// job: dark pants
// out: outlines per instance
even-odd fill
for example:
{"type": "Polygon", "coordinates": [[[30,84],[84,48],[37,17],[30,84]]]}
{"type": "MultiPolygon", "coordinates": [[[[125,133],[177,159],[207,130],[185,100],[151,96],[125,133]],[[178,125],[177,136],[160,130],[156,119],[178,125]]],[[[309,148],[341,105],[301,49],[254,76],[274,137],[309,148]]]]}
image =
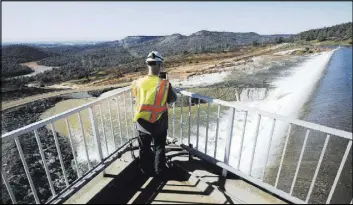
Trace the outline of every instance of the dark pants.
{"type": "Polygon", "coordinates": [[[138,131],[138,135],[139,135],[138,139],[140,148],[140,165],[143,172],[148,173],[153,173],[153,172],[158,175],[159,174],[165,169],[165,148],[167,133],[167,131],[152,135],[148,134],[138,131]],[[152,152],[151,148],[151,144],[152,138],[154,141],[154,147],[155,153],[152,152]]]}

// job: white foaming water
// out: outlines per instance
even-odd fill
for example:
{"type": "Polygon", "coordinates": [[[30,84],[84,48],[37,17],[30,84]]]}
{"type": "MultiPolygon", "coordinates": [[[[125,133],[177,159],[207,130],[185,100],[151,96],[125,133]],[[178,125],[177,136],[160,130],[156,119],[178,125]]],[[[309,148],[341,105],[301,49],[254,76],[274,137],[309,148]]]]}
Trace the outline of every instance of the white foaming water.
{"type": "Polygon", "coordinates": [[[175,87],[181,87],[185,88],[201,86],[210,85],[218,83],[223,82],[225,78],[226,77],[232,72],[228,71],[227,72],[215,73],[199,75],[190,77],[186,80],[170,80],[171,84],[175,87]]]}
{"type": "MultiPolygon", "coordinates": [[[[270,112],[293,118],[297,118],[300,110],[312,92],[314,87],[321,77],[329,61],[335,50],[313,55],[309,59],[290,70],[292,75],[279,79],[271,84],[276,88],[270,92],[268,98],[265,100],[249,102],[245,103],[246,105],[270,112]]],[[[255,142],[257,121],[258,116],[253,114],[249,113],[247,118],[240,164],[238,164],[240,149],[241,139],[245,114],[244,112],[236,112],[235,117],[229,164],[234,167],[238,167],[243,173],[249,173],[253,150],[255,142]]],[[[262,117],[260,122],[258,138],[257,139],[251,175],[255,177],[260,177],[266,162],[266,157],[269,144],[269,139],[273,120],[266,117],[262,117]]],[[[224,149],[226,141],[228,122],[227,108],[220,119],[219,128],[217,154],[216,158],[223,161],[224,155],[224,149]]],[[[288,124],[276,121],[276,123],[271,145],[271,150],[273,149],[279,152],[282,150],[276,150],[283,141],[288,124]]],[[[213,156],[214,150],[214,141],[216,134],[216,123],[211,123],[209,129],[209,136],[207,154],[213,156]]],[[[199,141],[199,150],[204,151],[205,138],[203,134],[199,141]]],[[[267,166],[274,162],[275,157],[270,154],[267,166]]],[[[200,127],[200,132],[205,134],[206,128],[204,127],[200,127]]],[[[194,144],[196,136],[192,136],[191,142],[194,144]]],[[[187,144],[187,138],[182,141],[187,144]]],[[[193,129],[197,129],[193,125],[193,129]]]]}

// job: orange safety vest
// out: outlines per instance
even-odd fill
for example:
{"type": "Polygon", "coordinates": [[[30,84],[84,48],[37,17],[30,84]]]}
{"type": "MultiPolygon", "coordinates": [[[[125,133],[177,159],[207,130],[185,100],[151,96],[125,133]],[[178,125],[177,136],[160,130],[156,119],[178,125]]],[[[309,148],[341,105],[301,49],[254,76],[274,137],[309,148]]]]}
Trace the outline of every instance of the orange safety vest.
{"type": "Polygon", "coordinates": [[[133,94],[136,98],[134,118],[133,120],[135,123],[139,119],[144,119],[149,122],[153,123],[158,120],[161,116],[168,108],[166,104],[169,87],[169,80],[162,79],[157,76],[147,76],[137,80],[132,83],[132,88],[133,94]]]}

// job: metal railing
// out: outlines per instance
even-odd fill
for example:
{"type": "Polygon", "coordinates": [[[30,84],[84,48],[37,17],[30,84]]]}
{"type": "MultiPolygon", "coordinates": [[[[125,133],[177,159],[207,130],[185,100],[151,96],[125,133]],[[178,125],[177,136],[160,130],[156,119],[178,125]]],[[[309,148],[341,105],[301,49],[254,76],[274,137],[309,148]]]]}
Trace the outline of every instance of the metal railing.
{"type": "MultiPolygon", "coordinates": [[[[99,99],[78,107],[34,123],[9,132],[2,135],[2,140],[14,140],[32,193],[34,199],[37,204],[42,203],[38,195],[36,186],[35,186],[19,139],[23,134],[34,133],[40,155],[52,196],[47,200],[51,202],[57,199],[75,183],[79,181],[87,178],[87,176],[103,166],[101,170],[104,174],[104,167],[109,166],[106,162],[108,158],[110,158],[125,146],[128,145],[126,141],[130,142],[135,138],[134,134],[133,124],[128,122],[128,109],[132,109],[130,113],[132,118],[133,101],[132,100],[130,87],[124,87],[119,93],[99,99]],[[65,183],[66,188],[57,193],[54,187],[50,172],[48,166],[48,160],[45,155],[39,135],[38,129],[49,125],[53,136],[60,163],[61,169],[65,183]],[[78,179],[69,184],[66,167],[64,165],[63,157],[58,139],[57,132],[54,124],[60,120],[64,120],[67,130],[77,176],[78,179]],[[75,149],[72,137],[72,131],[68,117],[72,116],[77,114],[80,127],[82,140],[83,140],[88,166],[88,170],[85,174],[80,174],[77,160],[75,154],[75,149]],[[88,152],[88,146],[83,123],[83,119],[81,113],[84,111],[88,111],[90,124],[91,125],[95,144],[95,151],[98,155],[99,163],[93,166],[90,158],[93,155],[88,152]],[[108,147],[107,136],[105,132],[105,125],[103,119],[102,104],[108,102],[108,106],[107,108],[109,113],[110,127],[112,133],[114,145],[114,149],[109,151],[108,147]],[[111,101],[115,101],[119,131],[118,132],[114,132],[112,119],[111,106],[111,101]],[[99,133],[98,121],[97,121],[94,108],[98,107],[102,127],[103,143],[101,142],[101,137],[99,133]],[[126,136],[122,136],[122,132],[123,126],[121,122],[121,115],[124,114],[125,130],[126,136]],[[124,106],[123,112],[120,108],[119,102],[121,96],[123,98],[124,106]],[[116,145],[116,134],[119,133],[120,141],[119,146],[116,145]],[[131,107],[126,101],[126,91],[129,94],[131,107]],[[106,149],[106,156],[103,155],[103,144],[106,149]],[[127,139],[124,143],[123,138],[127,139]],[[129,130],[131,131],[131,135],[129,134],[129,130]]],[[[1,174],[6,188],[13,204],[16,204],[18,201],[15,196],[6,173],[2,168],[1,174]]]]}
{"type": "MultiPolygon", "coordinates": [[[[332,198],[346,162],[349,153],[352,147],[352,133],[296,119],[293,119],[276,114],[260,110],[256,108],[246,106],[237,102],[229,102],[185,91],[180,91],[180,98],[187,97],[189,100],[188,111],[189,121],[187,136],[180,134],[181,142],[181,146],[190,152],[223,168],[223,177],[229,171],[266,190],[292,203],[308,203],[310,199],[328,144],[330,140],[333,136],[345,139],[348,141],[337,172],[335,176],[329,176],[335,178],[325,203],[329,204],[332,198]],[[293,190],[297,180],[298,174],[300,169],[308,138],[310,137],[310,131],[319,131],[326,135],[325,141],[317,164],[315,168],[315,172],[310,184],[309,192],[307,192],[305,200],[293,196],[293,190]],[[289,193],[283,191],[278,188],[279,178],[283,167],[284,159],[287,149],[292,126],[298,126],[306,129],[306,133],[297,164],[293,181],[292,182],[289,193]],[[269,155],[275,126],[278,122],[286,123],[290,126],[286,135],[284,147],[282,151],[279,167],[276,177],[275,186],[264,182],[265,169],[268,164],[269,155]],[[272,123],[268,140],[269,143],[267,147],[265,162],[260,179],[251,176],[254,159],[257,140],[259,136],[259,127],[262,117],[272,118],[272,123]],[[246,174],[239,169],[240,162],[242,159],[242,153],[244,145],[244,136],[246,129],[248,115],[251,113],[257,115],[253,146],[251,154],[249,171],[246,174]],[[234,133],[234,120],[236,112],[245,112],[242,127],[237,166],[230,165],[229,161],[230,157],[232,141],[234,133]],[[221,107],[225,107],[229,109],[227,119],[228,123],[226,137],[224,160],[216,160],[217,144],[219,138],[219,129],[220,113],[221,107]],[[214,146],[214,152],[212,158],[207,157],[207,148],[209,141],[208,137],[210,109],[210,104],[217,105],[216,132],[214,146]],[[205,142],[204,154],[199,148],[200,104],[200,100],[207,104],[207,108],[205,142]],[[190,123],[195,123],[197,127],[196,140],[196,145],[190,145],[190,123]],[[191,120],[191,100],[197,99],[197,118],[196,122],[191,120]],[[188,137],[186,145],[182,143],[184,137],[188,137]]],[[[177,126],[173,117],[173,129],[177,126]]],[[[183,112],[183,103],[181,103],[181,113],[183,112]]],[[[184,123],[182,117],[182,113],[180,124],[184,123]]],[[[175,108],[175,104],[173,104],[173,111],[175,108]]],[[[351,190],[346,190],[348,194],[351,190]]]]}
{"type": "MultiPolygon", "coordinates": [[[[333,136],[348,140],[348,143],[336,174],[328,196],[325,203],[330,203],[350,151],[352,146],[352,133],[323,126],[312,123],[290,118],[245,106],[239,103],[229,102],[216,99],[185,91],[177,90],[181,97],[180,118],[179,125],[177,125],[177,108],[175,103],[172,104],[172,112],[169,112],[172,116],[168,133],[169,137],[180,139],[180,146],[192,153],[201,156],[200,123],[201,125],[200,111],[202,102],[207,104],[207,113],[205,118],[206,124],[205,130],[206,134],[204,144],[206,156],[209,145],[213,143],[214,147],[214,152],[210,158],[212,162],[223,169],[223,176],[226,176],[228,171],[233,173],[252,183],[293,203],[308,203],[314,187],[330,138],[333,136]],[[325,142],[322,150],[305,200],[293,196],[293,191],[300,169],[308,138],[310,137],[310,131],[319,131],[326,134],[325,142]],[[302,127],[306,129],[306,135],[302,146],[293,181],[289,193],[283,191],[278,188],[279,178],[282,169],[291,130],[293,125],[302,127]],[[275,184],[273,185],[264,182],[265,170],[269,160],[271,144],[274,133],[275,127],[280,122],[289,124],[289,129],[286,136],[275,184]],[[257,140],[259,136],[261,119],[266,117],[272,119],[272,123],[268,140],[269,144],[266,149],[266,155],[265,162],[260,179],[252,176],[251,172],[253,168],[257,140]],[[241,171],[239,166],[241,161],[244,156],[243,152],[244,146],[244,138],[247,126],[247,119],[249,114],[257,114],[254,138],[254,144],[250,159],[250,167],[248,172],[241,171]],[[241,127],[240,138],[240,148],[238,152],[237,166],[230,164],[231,151],[231,147],[234,134],[234,123],[235,113],[239,111],[245,112],[241,127]],[[225,108],[229,109],[228,112],[226,135],[223,160],[216,160],[217,151],[224,149],[219,144],[219,138],[224,136],[219,135],[221,115],[225,108]],[[211,106],[217,106],[215,139],[211,141],[209,133],[210,128],[209,123],[211,116],[211,106]],[[183,112],[183,98],[188,97],[188,119],[184,121],[183,112]],[[196,122],[192,120],[192,110],[196,107],[197,111],[196,122]],[[192,123],[196,130],[196,135],[192,135],[192,123]],[[195,145],[190,147],[192,138],[195,138],[195,145]],[[188,123],[187,131],[183,129],[186,122],[188,123]],[[187,145],[182,143],[186,139],[187,145]]],[[[32,132],[34,132],[38,147],[52,195],[50,201],[59,197],[62,192],[57,193],[54,188],[37,130],[41,127],[49,125],[55,140],[55,145],[58,152],[61,168],[67,189],[79,180],[87,178],[87,174],[94,171],[98,166],[105,165],[105,161],[113,154],[124,146],[123,137],[133,138],[135,135],[132,122],[130,127],[128,118],[126,96],[123,94],[124,111],[119,109],[118,98],[123,92],[129,92],[131,108],[130,114],[132,115],[133,103],[130,87],[125,87],[119,93],[100,99],[29,125],[7,133],[2,135],[2,139],[7,139],[14,140],[19,154],[36,203],[40,203],[36,188],[31,177],[28,167],[19,139],[20,135],[32,132]],[[77,180],[70,184],[66,175],[66,168],[63,161],[59,143],[54,124],[57,120],[65,120],[71,147],[74,156],[73,161],[77,171],[77,180]],[[79,122],[85,148],[85,153],[89,168],[88,172],[82,175],[78,172],[77,161],[75,157],[74,150],[68,117],[77,114],[79,122]],[[95,148],[98,154],[99,162],[96,166],[91,165],[89,157],[92,157],[87,150],[87,144],[80,111],[88,110],[90,123],[92,127],[93,136],[95,140],[95,148]],[[102,102],[108,102],[108,107],[110,124],[108,126],[111,130],[114,143],[116,135],[120,137],[120,147],[115,144],[113,150],[108,149],[107,137],[104,128],[104,122],[102,116],[102,102]],[[113,126],[111,110],[111,103],[114,98],[117,106],[118,126],[118,131],[114,131],[113,126]],[[102,144],[93,107],[98,106],[100,113],[100,120],[103,127],[102,134],[103,140],[102,144]],[[106,148],[107,156],[103,157],[103,144],[106,148]],[[122,112],[125,123],[122,122],[120,117],[122,112]],[[124,128],[126,136],[121,135],[124,128]]],[[[13,204],[17,202],[9,182],[6,172],[2,171],[2,178],[13,204]]]]}

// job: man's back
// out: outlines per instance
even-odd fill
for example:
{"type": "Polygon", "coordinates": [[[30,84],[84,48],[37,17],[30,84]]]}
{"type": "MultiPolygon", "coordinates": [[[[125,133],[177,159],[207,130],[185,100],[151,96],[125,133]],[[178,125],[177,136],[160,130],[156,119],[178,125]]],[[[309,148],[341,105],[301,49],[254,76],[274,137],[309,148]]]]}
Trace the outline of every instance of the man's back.
{"type": "MultiPolygon", "coordinates": [[[[165,90],[166,98],[166,103],[170,104],[176,101],[177,97],[176,93],[174,92],[172,87],[169,81],[160,79],[158,76],[150,75],[144,77],[137,80],[133,84],[133,91],[135,88],[134,94],[136,98],[136,102],[143,102],[151,104],[156,100],[157,96],[157,91],[160,85],[161,85],[161,81],[165,81],[165,83],[168,83],[167,90],[165,90]],[[143,93],[138,94],[138,90],[143,93]]],[[[161,132],[165,132],[168,128],[168,114],[167,110],[161,114],[161,115],[155,122],[151,122],[145,119],[141,118],[137,119],[136,124],[136,129],[144,133],[151,134],[157,134],[161,132]]]]}

